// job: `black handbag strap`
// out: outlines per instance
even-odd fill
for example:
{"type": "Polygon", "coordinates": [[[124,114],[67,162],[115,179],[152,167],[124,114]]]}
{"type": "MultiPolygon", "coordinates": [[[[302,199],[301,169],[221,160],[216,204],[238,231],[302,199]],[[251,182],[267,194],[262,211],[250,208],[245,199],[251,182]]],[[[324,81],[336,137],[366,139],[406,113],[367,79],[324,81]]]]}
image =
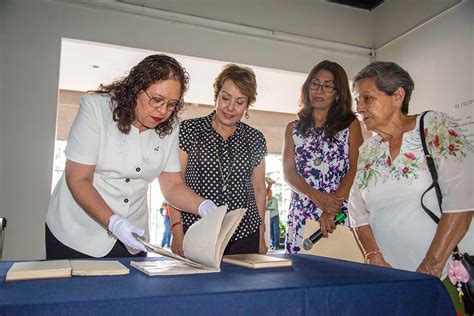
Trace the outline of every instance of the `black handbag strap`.
{"type": "MultiPolygon", "coordinates": [[[[427,162],[428,168],[433,180],[432,184],[428,187],[422,195],[421,200],[421,205],[424,210],[431,218],[437,225],[441,219],[435,215],[423,202],[424,197],[427,192],[434,188],[436,193],[437,198],[440,211],[442,212],[442,195],[440,186],[438,182],[438,175],[434,161],[430,153],[426,144],[425,134],[424,129],[424,116],[430,111],[426,111],[421,114],[419,122],[419,130],[421,142],[426,160],[427,162]]],[[[453,254],[460,254],[457,246],[453,249],[453,254]]]]}
{"type": "Polygon", "coordinates": [[[430,190],[434,188],[435,190],[440,210],[442,211],[442,195],[440,187],[438,181],[438,176],[435,164],[433,159],[428,149],[426,142],[424,128],[424,116],[430,111],[424,111],[421,115],[419,122],[419,129],[421,142],[429,171],[431,175],[433,180],[432,184],[428,187],[422,195],[421,199],[421,203],[422,207],[427,214],[431,217],[433,221],[438,224],[440,219],[427,207],[425,205],[423,202],[424,197],[430,190]]]}

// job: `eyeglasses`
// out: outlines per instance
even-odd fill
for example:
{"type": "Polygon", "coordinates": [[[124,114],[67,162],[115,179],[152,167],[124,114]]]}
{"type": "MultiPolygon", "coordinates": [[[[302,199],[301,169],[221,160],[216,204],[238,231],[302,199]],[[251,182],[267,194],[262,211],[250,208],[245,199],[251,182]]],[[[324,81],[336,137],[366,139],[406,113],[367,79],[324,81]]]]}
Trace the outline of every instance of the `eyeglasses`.
{"type": "Polygon", "coordinates": [[[312,90],[317,90],[321,87],[323,92],[330,93],[337,89],[333,86],[328,84],[321,84],[317,82],[313,81],[311,81],[309,85],[309,89],[312,90]]]}
{"type": "Polygon", "coordinates": [[[143,90],[149,99],[149,104],[151,108],[157,109],[162,108],[165,104],[166,106],[167,111],[171,112],[175,110],[180,104],[180,101],[170,102],[167,103],[165,99],[158,97],[151,97],[146,90],[143,90]]]}

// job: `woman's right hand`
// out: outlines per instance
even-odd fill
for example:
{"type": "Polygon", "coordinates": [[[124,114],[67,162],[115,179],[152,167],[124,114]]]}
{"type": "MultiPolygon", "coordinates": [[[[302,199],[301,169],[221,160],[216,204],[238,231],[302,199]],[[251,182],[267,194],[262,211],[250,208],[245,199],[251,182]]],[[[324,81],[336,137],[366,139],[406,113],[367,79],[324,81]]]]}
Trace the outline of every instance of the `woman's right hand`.
{"type": "Polygon", "coordinates": [[[320,218],[320,225],[321,231],[323,235],[325,238],[329,237],[329,233],[331,235],[336,228],[336,224],[334,222],[335,216],[326,212],[323,211],[320,218]]]}
{"type": "Polygon", "coordinates": [[[184,237],[184,233],[181,224],[173,229],[172,235],[171,250],[174,253],[183,257],[184,257],[183,243],[184,237]]]}
{"type": "Polygon", "coordinates": [[[316,192],[311,199],[317,206],[323,210],[323,212],[329,213],[331,215],[336,216],[339,212],[342,206],[344,199],[343,197],[338,197],[335,195],[330,193],[317,191],[316,192]]]}
{"type": "Polygon", "coordinates": [[[391,265],[385,261],[385,260],[381,252],[378,252],[368,257],[366,263],[373,265],[392,268],[391,267],[391,265]]]}

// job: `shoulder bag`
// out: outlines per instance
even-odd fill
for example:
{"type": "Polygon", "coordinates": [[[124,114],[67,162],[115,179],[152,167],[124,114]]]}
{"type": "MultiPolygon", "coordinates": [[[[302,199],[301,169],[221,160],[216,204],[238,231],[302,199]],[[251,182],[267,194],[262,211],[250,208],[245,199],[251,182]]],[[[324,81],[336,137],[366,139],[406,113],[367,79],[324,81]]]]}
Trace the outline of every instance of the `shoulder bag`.
{"type": "MultiPolygon", "coordinates": [[[[466,270],[469,276],[469,280],[466,282],[457,282],[456,286],[458,290],[460,300],[462,299],[466,314],[474,314],[474,257],[466,253],[460,253],[457,245],[452,252],[452,257],[454,261],[460,261],[466,270]]],[[[425,194],[434,188],[436,193],[437,198],[440,209],[442,212],[442,193],[438,181],[438,176],[435,164],[426,144],[424,128],[424,117],[428,111],[421,113],[419,124],[419,130],[421,142],[429,171],[432,177],[433,182],[423,194],[421,198],[421,204],[423,209],[431,218],[434,222],[438,224],[440,219],[430,210],[424,205],[423,200],[425,194]]]]}

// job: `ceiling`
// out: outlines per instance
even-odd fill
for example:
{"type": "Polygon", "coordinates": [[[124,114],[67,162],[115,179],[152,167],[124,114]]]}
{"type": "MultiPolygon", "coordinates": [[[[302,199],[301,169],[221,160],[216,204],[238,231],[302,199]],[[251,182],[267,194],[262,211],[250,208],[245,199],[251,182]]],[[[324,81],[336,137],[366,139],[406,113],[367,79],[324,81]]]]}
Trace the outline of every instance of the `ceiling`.
{"type": "MultiPolygon", "coordinates": [[[[185,97],[186,102],[190,103],[210,105],[214,104],[212,86],[213,80],[227,62],[174,54],[152,51],[70,39],[63,39],[61,51],[60,80],[59,85],[60,89],[80,91],[95,90],[101,84],[110,82],[126,75],[130,69],[146,56],[156,53],[164,53],[172,56],[179,60],[190,74],[191,78],[190,88],[185,97]]],[[[305,79],[306,74],[247,65],[254,70],[257,76],[258,88],[258,95],[254,109],[286,113],[295,113],[299,110],[297,105],[301,86],[305,79]]],[[[380,4],[384,0],[306,0],[302,3],[315,1],[336,3],[369,10],[380,4]]],[[[151,7],[165,4],[169,5],[173,2],[154,0],[108,0],[113,2],[132,3],[137,6],[151,7]]],[[[234,0],[218,0],[226,2],[234,2],[234,0]]]]}
{"type": "Polygon", "coordinates": [[[367,10],[371,11],[377,7],[379,5],[385,1],[383,0],[327,0],[327,2],[344,5],[346,5],[354,8],[367,10]]]}

